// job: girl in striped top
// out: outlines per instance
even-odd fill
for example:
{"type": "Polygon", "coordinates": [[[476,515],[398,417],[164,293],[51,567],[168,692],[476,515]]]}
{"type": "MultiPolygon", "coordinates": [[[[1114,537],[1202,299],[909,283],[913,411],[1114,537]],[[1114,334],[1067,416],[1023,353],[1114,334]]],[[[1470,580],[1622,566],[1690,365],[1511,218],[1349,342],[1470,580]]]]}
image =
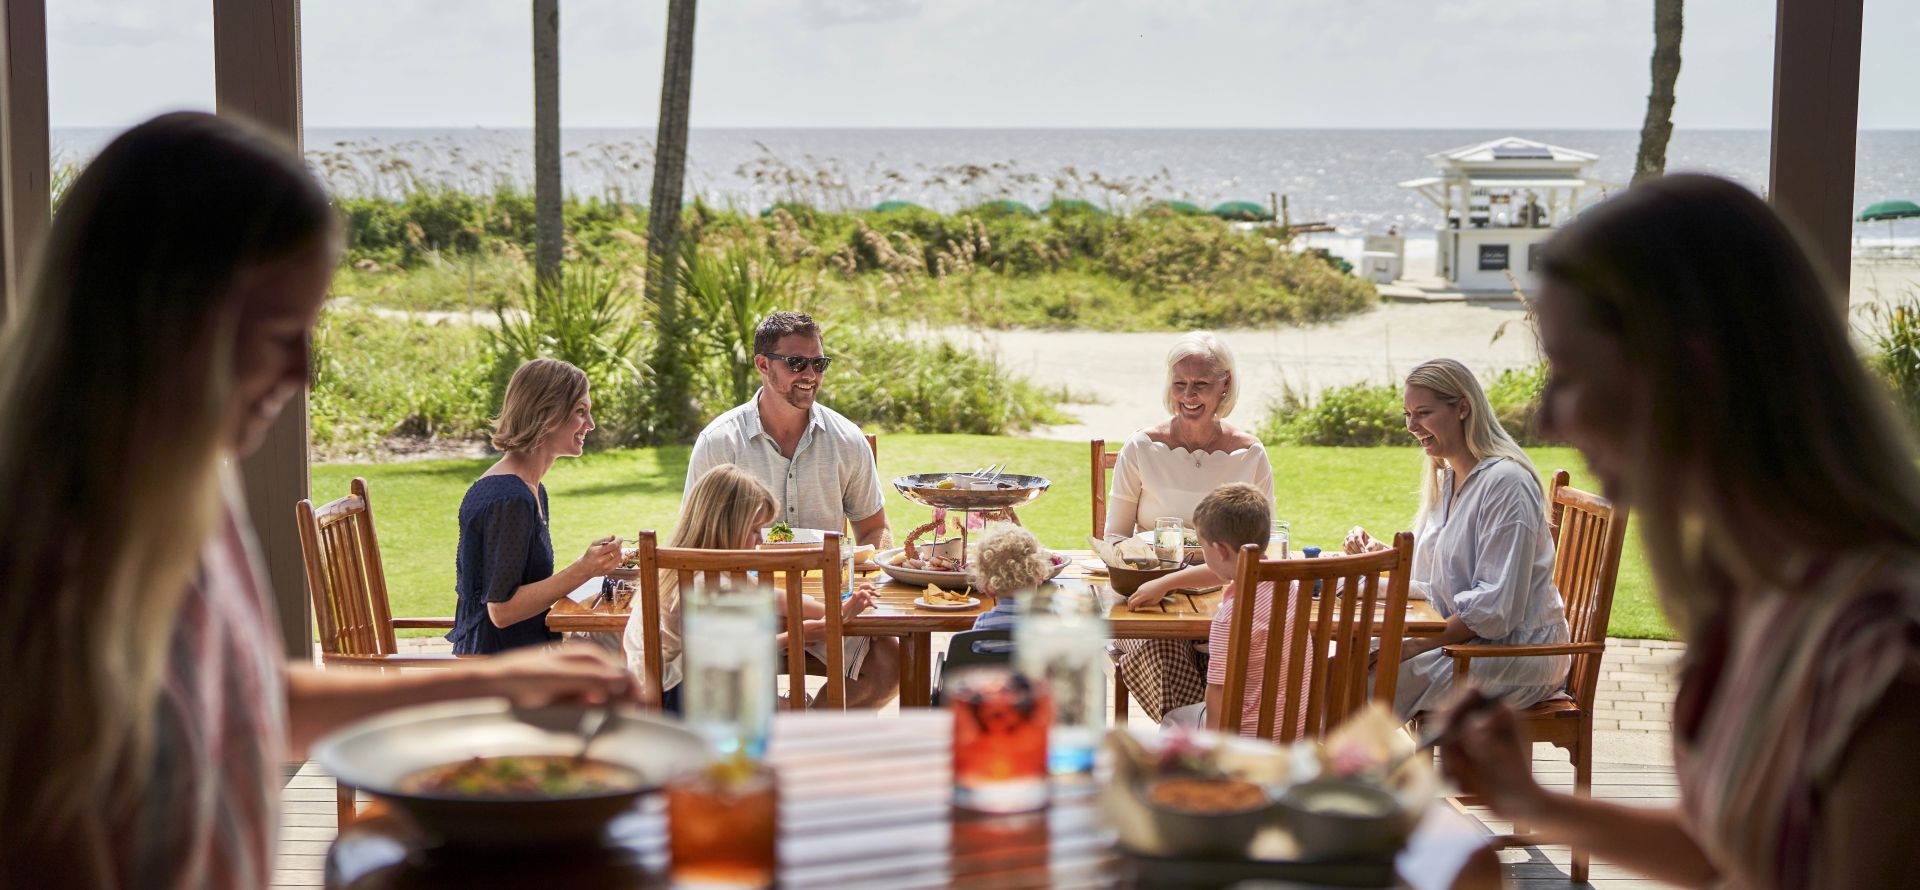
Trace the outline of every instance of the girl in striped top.
{"type": "Polygon", "coordinates": [[[375,711],[435,698],[505,695],[530,704],[567,696],[604,700],[630,686],[616,662],[593,654],[511,656],[405,678],[288,667],[269,596],[258,583],[232,465],[260,444],[284,403],[308,382],[307,341],[338,259],[338,234],[327,196],[296,154],[261,132],[211,115],[182,113],[159,117],[115,138],[71,185],[50,230],[30,291],[0,333],[0,675],[9,679],[0,710],[0,887],[259,888],[271,883],[281,768],[318,734],[375,711]]]}
{"type": "Polygon", "coordinates": [[[1634,809],[1544,792],[1532,781],[1511,715],[1500,710],[1468,719],[1443,761],[1463,787],[1483,793],[1501,814],[1631,868],[1677,884],[1769,888],[1906,886],[1920,873],[1920,850],[1904,821],[1920,778],[1920,615],[1920,479],[1913,449],[1849,342],[1841,300],[1771,208],[1739,185],[1706,176],[1670,176],[1640,184],[1583,215],[1549,243],[1537,316],[1552,375],[1544,406],[1551,429],[1580,448],[1612,498],[1631,506],[1665,604],[1688,643],[1672,737],[1681,799],[1672,810],[1634,809]]]}

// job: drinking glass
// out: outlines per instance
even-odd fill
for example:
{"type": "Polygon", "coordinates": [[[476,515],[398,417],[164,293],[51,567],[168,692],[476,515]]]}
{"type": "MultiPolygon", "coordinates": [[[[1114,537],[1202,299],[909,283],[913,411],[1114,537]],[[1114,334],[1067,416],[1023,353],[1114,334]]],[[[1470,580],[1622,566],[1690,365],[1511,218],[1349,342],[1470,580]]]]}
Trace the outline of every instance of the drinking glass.
{"type": "Polygon", "coordinates": [[[739,758],[669,779],[665,791],[669,836],[670,872],[673,886],[692,888],[771,888],[776,880],[778,794],[776,777],[771,768],[739,758]]]}
{"type": "Polygon", "coordinates": [[[1155,520],[1154,540],[1156,555],[1161,561],[1180,562],[1184,555],[1184,533],[1181,519],[1175,517],[1161,517],[1155,520]]]}
{"type": "Polygon", "coordinates": [[[683,705],[688,726],[705,737],[721,755],[743,754],[756,759],[764,754],[774,710],[775,647],[772,642],[775,631],[775,591],[757,580],[724,577],[710,584],[704,575],[697,575],[687,598],[683,625],[686,692],[683,705]]]}
{"type": "Polygon", "coordinates": [[[1047,754],[1052,702],[1043,681],[1032,680],[1005,668],[982,668],[968,671],[952,680],[951,705],[954,715],[953,759],[954,805],[960,809],[996,813],[1026,812],[1044,807],[1048,801],[1047,754]]]}
{"type": "Polygon", "coordinates": [[[1290,526],[1288,522],[1283,520],[1272,520],[1268,546],[1264,557],[1269,560],[1286,559],[1290,557],[1290,526]]]}
{"type": "Polygon", "coordinates": [[[1048,741],[1048,770],[1057,775],[1091,773],[1097,748],[1105,730],[1105,674],[1107,627],[1093,591],[1083,585],[1054,583],[1018,595],[1019,610],[1014,631],[1015,667],[1023,675],[1044,680],[1052,699],[1053,716],[1048,741]]]}

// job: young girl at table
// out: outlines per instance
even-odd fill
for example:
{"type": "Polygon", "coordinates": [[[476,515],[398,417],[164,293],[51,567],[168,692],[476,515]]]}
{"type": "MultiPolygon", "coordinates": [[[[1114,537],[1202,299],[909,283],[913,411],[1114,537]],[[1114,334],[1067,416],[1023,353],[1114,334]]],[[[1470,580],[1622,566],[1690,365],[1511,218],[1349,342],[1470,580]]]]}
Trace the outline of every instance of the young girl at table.
{"type": "MultiPolygon", "coordinates": [[[[1264,491],[1244,483],[1233,483],[1216,488],[1196,506],[1193,519],[1207,566],[1219,577],[1234,578],[1241,548],[1249,544],[1266,546],[1271,526],[1270,500],[1264,491]]],[[[1174,709],[1163,718],[1163,724],[1218,730],[1221,722],[1235,597],[1242,594],[1229,582],[1209,626],[1204,701],[1174,709]]],[[[1257,586],[1247,664],[1248,675],[1241,710],[1240,735],[1256,736],[1270,636],[1268,619],[1275,590],[1270,581],[1257,586]]],[[[1278,708],[1284,693],[1291,685],[1304,689],[1313,665],[1305,662],[1302,680],[1293,681],[1288,663],[1278,665],[1277,685],[1270,693],[1278,708]]],[[[1279,652],[1289,649],[1293,610],[1302,604],[1296,592],[1291,591],[1281,634],[1279,652]]],[[[1299,695],[1295,698],[1304,721],[1307,696],[1299,695]]]]}
{"type": "MultiPolygon", "coordinates": [[[[980,536],[968,572],[970,584],[978,591],[995,599],[994,607],[976,618],[973,630],[1012,630],[1016,622],[1018,593],[1030,590],[1045,582],[1053,567],[1050,556],[1030,531],[1008,523],[991,523],[980,536]]],[[[976,653],[1004,653],[1012,651],[1011,643],[1005,641],[983,640],[973,645],[976,653]]]]}
{"type": "MultiPolygon", "coordinates": [[[[774,496],[758,479],[734,464],[721,464],[704,473],[685,496],[680,518],[664,546],[673,549],[748,550],[755,548],[757,531],[774,521],[778,511],[774,496]]],[[[877,709],[897,693],[898,642],[890,638],[843,637],[843,663],[847,678],[847,706],[877,709]]],[[[684,598],[678,584],[678,573],[660,571],[661,626],[659,633],[662,669],[663,708],[675,714],[681,710],[680,684],[684,678],[682,620],[684,598]]],[[[651,689],[646,672],[644,615],[636,600],[622,637],[628,668],[651,689]]],[[[810,598],[804,598],[805,632],[810,664],[824,669],[826,651],[821,637],[826,631],[824,606],[810,598]]],[[[873,588],[864,583],[841,604],[843,620],[853,618],[871,605],[873,588]]],[[[784,621],[787,600],[776,596],[776,609],[784,621]]],[[[783,631],[774,641],[784,654],[787,636],[783,631]]]]}

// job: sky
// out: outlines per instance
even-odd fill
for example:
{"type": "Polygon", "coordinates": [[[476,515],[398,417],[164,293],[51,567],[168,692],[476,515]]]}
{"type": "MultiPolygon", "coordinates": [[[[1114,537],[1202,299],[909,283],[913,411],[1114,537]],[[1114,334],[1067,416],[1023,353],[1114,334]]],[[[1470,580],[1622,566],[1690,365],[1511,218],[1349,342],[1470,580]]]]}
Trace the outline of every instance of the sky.
{"type": "MultiPolygon", "coordinates": [[[[694,127],[1638,128],[1645,111],[1652,0],[706,0],[697,17],[691,122],[694,127]]],[[[304,0],[301,20],[305,119],[308,127],[527,127],[532,123],[531,0],[304,0]]],[[[55,0],[49,7],[50,112],[54,126],[127,126],[160,111],[213,105],[210,0],[55,0]]],[[[573,127],[652,127],[657,116],[666,8],[665,0],[561,0],[562,125],[573,127]]],[[[1769,125],[1774,3],[1767,0],[1689,0],[1675,123],[1679,128],[1764,129],[1769,125]]],[[[1866,0],[1860,119],[1864,129],[1920,129],[1920,19],[1907,0],[1866,0]]]]}

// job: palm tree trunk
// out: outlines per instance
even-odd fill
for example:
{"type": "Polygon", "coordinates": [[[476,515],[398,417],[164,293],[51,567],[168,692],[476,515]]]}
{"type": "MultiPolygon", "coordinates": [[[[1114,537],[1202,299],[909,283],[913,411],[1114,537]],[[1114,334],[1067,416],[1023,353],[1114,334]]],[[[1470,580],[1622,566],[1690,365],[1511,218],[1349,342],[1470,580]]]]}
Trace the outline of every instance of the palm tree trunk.
{"type": "Polygon", "coordinates": [[[1658,176],[1664,172],[1667,146],[1672,132],[1671,116],[1675,100],[1675,86],[1681,65],[1680,49],[1683,26],[1683,0],[1654,0],[1654,25],[1655,43],[1651,63],[1652,85],[1640,139],[1632,181],[1636,183],[1647,177],[1658,176]]]}
{"type": "Polygon", "coordinates": [[[652,438],[658,441],[685,440],[693,431],[694,417],[691,387],[692,371],[687,365],[687,335],[676,289],[676,252],[686,161],[696,0],[669,0],[665,55],[652,188],[648,209],[648,267],[645,284],[649,305],[654,306],[656,339],[652,359],[656,396],[652,438]]]}
{"type": "Polygon", "coordinates": [[[534,179],[536,228],[535,263],[536,279],[542,286],[553,286],[558,280],[563,250],[563,228],[560,149],[558,0],[533,0],[534,97],[535,113],[534,179]]]}

